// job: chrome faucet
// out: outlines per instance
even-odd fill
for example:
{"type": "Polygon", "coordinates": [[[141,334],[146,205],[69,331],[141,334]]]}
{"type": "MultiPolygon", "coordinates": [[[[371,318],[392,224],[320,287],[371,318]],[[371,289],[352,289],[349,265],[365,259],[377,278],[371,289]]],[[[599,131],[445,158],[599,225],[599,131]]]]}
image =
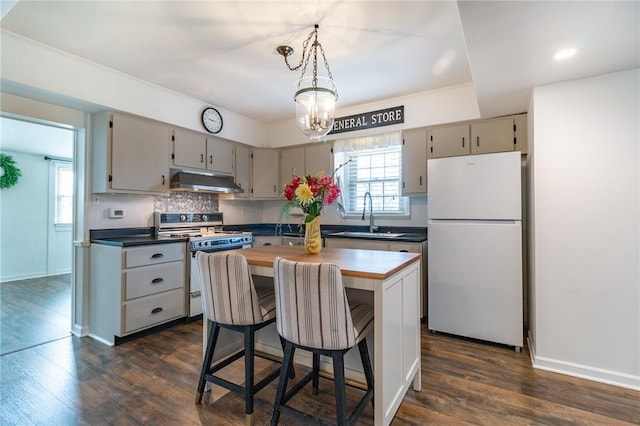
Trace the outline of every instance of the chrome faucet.
{"type": "Polygon", "coordinates": [[[370,192],[367,191],[364,195],[364,203],[362,217],[363,222],[365,219],[365,215],[367,202],[367,195],[369,198],[369,232],[372,233],[376,231],[377,231],[378,227],[374,225],[373,207],[372,202],[372,198],[370,192]]]}

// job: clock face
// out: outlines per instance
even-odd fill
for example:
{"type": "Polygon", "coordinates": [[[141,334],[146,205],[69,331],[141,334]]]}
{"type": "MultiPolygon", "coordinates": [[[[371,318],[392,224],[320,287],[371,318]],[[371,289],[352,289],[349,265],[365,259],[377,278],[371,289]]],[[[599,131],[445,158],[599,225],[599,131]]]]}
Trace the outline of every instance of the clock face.
{"type": "Polygon", "coordinates": [[[202,118],[202,122],[206,130],[212,133],[216,133],[220,132],[223,126],[223,122],[221,114],[214,108],[208,107],[203,111],[202,118]]]}

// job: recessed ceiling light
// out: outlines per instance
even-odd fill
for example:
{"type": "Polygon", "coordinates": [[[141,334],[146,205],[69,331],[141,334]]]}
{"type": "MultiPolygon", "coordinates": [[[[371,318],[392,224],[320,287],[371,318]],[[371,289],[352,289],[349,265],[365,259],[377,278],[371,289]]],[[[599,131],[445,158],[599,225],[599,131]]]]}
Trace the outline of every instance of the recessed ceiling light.
{"type": "Polygon", "coordinates": [[[564,49],[560,50],[555,54],[554,59],[558,61],[565,60],[574,56],[577,51],[575,48],[566,48],[568,49],[564,49]]]}

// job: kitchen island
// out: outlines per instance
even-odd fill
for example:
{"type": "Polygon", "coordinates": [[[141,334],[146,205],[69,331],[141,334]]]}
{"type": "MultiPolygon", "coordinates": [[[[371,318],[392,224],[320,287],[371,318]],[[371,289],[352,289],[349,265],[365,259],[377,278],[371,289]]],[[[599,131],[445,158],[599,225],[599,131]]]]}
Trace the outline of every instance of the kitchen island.
{"type": "MultiPolygon", "coordinates": [[[[317,255],[305,254],[303,247],[281,246],[264,246],[236,251],[246,257],[253,275],[261,277],[273,277],[273,262],[276,256],[295,261],[334,263],[340,267],[350,303],[368,303],[374,306],[375,317],[373,335],[368,337],[374,368],[375,425],[386,425],[390,424],[409,387],[419,391],[421,386],[420,355],[420,254],[413,253],[331,248],[325,248],[317,255]]],[[[256,343],[256,349],[275,355],[283,356],[277,338],[266,338],[256,343]]],[[[344,361],[356,380],[360,379],[361,367],[357,350],[353,354],[349,353],[344,361]]],[[[296,362],[311,366],[311,357],[297,357],[296,362]]],[[[205,340],[208,327],[204,326],[205,340]]]]}

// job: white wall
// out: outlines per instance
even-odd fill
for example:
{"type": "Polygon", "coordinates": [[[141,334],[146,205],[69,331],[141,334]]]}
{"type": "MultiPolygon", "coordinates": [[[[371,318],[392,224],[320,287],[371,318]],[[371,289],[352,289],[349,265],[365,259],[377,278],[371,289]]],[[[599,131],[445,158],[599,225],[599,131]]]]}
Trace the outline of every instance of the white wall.
{"type": "MultiPolygon", "coordinates": [[[[425,92],[337,110],[336,117],[341,117],[403,105],[405,106],[405,123],[378,128],[328,135],[325,139],[329,141],[390,132],[405,129],[409,129],[480,118],[477,100],[473,84],[469,83],[425,92]]],[[[309,143],[309,138],[300,131],[295,121],[295,117],[293,115],[291,119],[267,125],[266,130],[266,147],[281,147],[309,143]]],[[[295,110],[292,104],[292,115],[295,110]]]]}
{"type": "Polygon", "coordinates": [[[597,77],[534,88],[532,101],[533,133],[531,208],[533,247],[531,262],[532,297],[535,320],[532,325],[532,352],[535,366],[640,390],[640,128],[640,70],[636,69],[597,77]]]}
{"type": "Polygon", "coordinates": [[[88,220],[91,229],[140,228],[153,226],[154,199],[152,195],[122,194],[93,194],[91,198],[91,203],[88,220]],[[109,217],[109,208],[114,208],[123,209],[125,213],[124,217],[115,219],[109,217]]]}
{"type": "MultiPolygon", "coordinates": [[[[69,54],[32,41],[2,29],[0,35],[2,42],[2,59],[0,66],[3,86],[18,87],[41,97],[51,93],[51,99],[42,99],[49,102],[66,102],[77,103],[72,107],[91,112],[108,109],[119,110],[195,130],[201,131],[200,114],[205,105],[202,101],[184,96],[152,84],[87,61],[69,54]]],[[[225,126],[218,136],[234,141],[259,146],[264,142],[263,124],[218,107],[224,116],[225,126]]]]}
{"type": "Polygon", "coordinates": [[[71,272],[72,245],[70,229],[49,234],[49,163],[40,155],[3,151],[3,153],[12,157],[21,172],[21,176],[15,186],[0,190],[0,281],[2,282],[71,272]],[[51,243],[51,258],[48,257],[48,243],[51,243]]]}

